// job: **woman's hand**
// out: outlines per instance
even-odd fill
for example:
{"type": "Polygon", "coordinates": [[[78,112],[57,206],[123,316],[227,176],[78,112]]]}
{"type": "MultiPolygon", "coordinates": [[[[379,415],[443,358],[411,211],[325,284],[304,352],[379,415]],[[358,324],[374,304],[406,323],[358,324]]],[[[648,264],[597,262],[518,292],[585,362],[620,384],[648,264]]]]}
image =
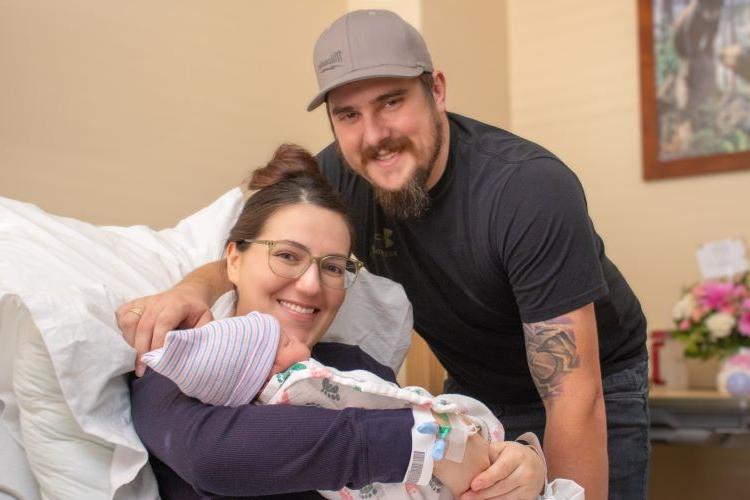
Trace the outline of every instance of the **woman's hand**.
{"type": "Polygon", "coordinates": [[[502,441],[492,443],[489,447],[489,454],[492,465],[471,480],[471,489],[460,496],[461,500],[484,499],[494,498],[508,500],[517,500],[536,499],[544,489],[545,481],[546,467],[543,460],[532,447],[514,441],[502,441]]]}
{"type": "Polygon", "coordinates": [[[169,331],[181,328],[190,328],[202,326],[213,319],[210,308],[203,295],[198,289],[187,283],[182,283],[169,290],[158,294],[136,299],[121,305],[116,312],[117,323],[127,343],[137,350],[135,369],[136,376],[142,376],[145,370],[145,366],[140,359],[144,353],[163,346],[166,335],[169,331]]]}
{"type": "Polygon", "coordinates": [[[162,346],[169,331],[181,328],[190,328],[202,326],[213,319],[210,309],[211,305],[224,293],[233,288],[227,277],[226,262],[222,260],[206,264],[194,270],[170,290],[157,294],[133,300],[120,306],[116,312],[117,323],[125,339],[137,352],[135,373],[141,377],[146,369],[139,359],[144,353],[162,346]]]}
{"type": "Polygon", "coordinates": [[[491,463],[489,451],[490,447],[486,439],[479,434],[476,433],[469,436],[467,440],[463,461],[460,463],[454,462],[445,458],[434,463],[433,472],[433,476],[437,477],[452,493],[456,498],[469,489],[471,481],[481,472],[487,470],[491,463]]]}

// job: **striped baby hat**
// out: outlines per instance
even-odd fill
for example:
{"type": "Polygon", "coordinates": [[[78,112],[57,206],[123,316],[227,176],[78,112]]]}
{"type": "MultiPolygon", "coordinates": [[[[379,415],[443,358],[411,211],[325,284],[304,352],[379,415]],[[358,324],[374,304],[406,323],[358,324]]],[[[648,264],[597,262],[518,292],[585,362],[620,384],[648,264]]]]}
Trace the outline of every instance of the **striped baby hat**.
{"type": "Polygon", "coordinates": [[[279,323],[273,316],[257,312],[252,312],[247,315],[216,320],[198,328],[172,331],[167,334],[164,346],[143,355],[141,360],[150,368],[174,381],[184,394],[196,398],[205,403],[220,406],[237,406],[251,402],[262,388],[269,376],[277,353],[280,335],[279,323]]]}

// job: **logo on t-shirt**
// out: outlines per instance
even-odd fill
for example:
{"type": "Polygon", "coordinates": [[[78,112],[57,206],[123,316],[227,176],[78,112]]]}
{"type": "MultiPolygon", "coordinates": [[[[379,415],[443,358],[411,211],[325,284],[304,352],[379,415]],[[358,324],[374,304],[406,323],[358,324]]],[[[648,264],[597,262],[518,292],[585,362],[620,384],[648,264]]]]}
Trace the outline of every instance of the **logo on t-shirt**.
{"type": "Polygon", "coordinates": [[[394,246],[394,242],[392,238],[393,234],[392,229],[384,228],[380,231],[375,233],[374,238],[374,242],[371,248],[371,255],[387,258],[396,256],[397,254],[396,250],[391,248],[394,246]]]}

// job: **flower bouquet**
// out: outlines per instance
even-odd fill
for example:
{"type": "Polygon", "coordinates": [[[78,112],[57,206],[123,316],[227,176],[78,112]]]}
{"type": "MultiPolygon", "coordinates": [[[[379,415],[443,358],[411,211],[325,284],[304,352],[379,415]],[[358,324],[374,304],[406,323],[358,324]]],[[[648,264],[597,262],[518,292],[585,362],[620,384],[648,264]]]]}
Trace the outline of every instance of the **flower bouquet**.
{"type": "Polygon", "coordinates": [[[737,351],[742,347],[750,347],[750,272],[730,281],[706,281],[690,287],[674,307],[673,316],[676,328],[670,333],[684,344],[684,352],[686,357],[706,359],[716,356],[723,358],[737,351]]]}

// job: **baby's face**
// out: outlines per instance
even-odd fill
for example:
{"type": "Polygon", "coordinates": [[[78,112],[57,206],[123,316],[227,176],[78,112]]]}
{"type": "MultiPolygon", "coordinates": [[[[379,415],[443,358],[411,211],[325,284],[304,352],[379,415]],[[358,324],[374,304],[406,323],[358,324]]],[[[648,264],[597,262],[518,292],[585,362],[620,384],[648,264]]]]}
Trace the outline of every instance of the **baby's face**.
{"type": "Polygon", "coordinates": [[[297,362],[308,360],[311,356],[311,352],[307,345],[295,337],[288,335],[283,330],[280,334],[279,345],[274,363],[270,374],[280,373],[285,370],[297,362]]]}

